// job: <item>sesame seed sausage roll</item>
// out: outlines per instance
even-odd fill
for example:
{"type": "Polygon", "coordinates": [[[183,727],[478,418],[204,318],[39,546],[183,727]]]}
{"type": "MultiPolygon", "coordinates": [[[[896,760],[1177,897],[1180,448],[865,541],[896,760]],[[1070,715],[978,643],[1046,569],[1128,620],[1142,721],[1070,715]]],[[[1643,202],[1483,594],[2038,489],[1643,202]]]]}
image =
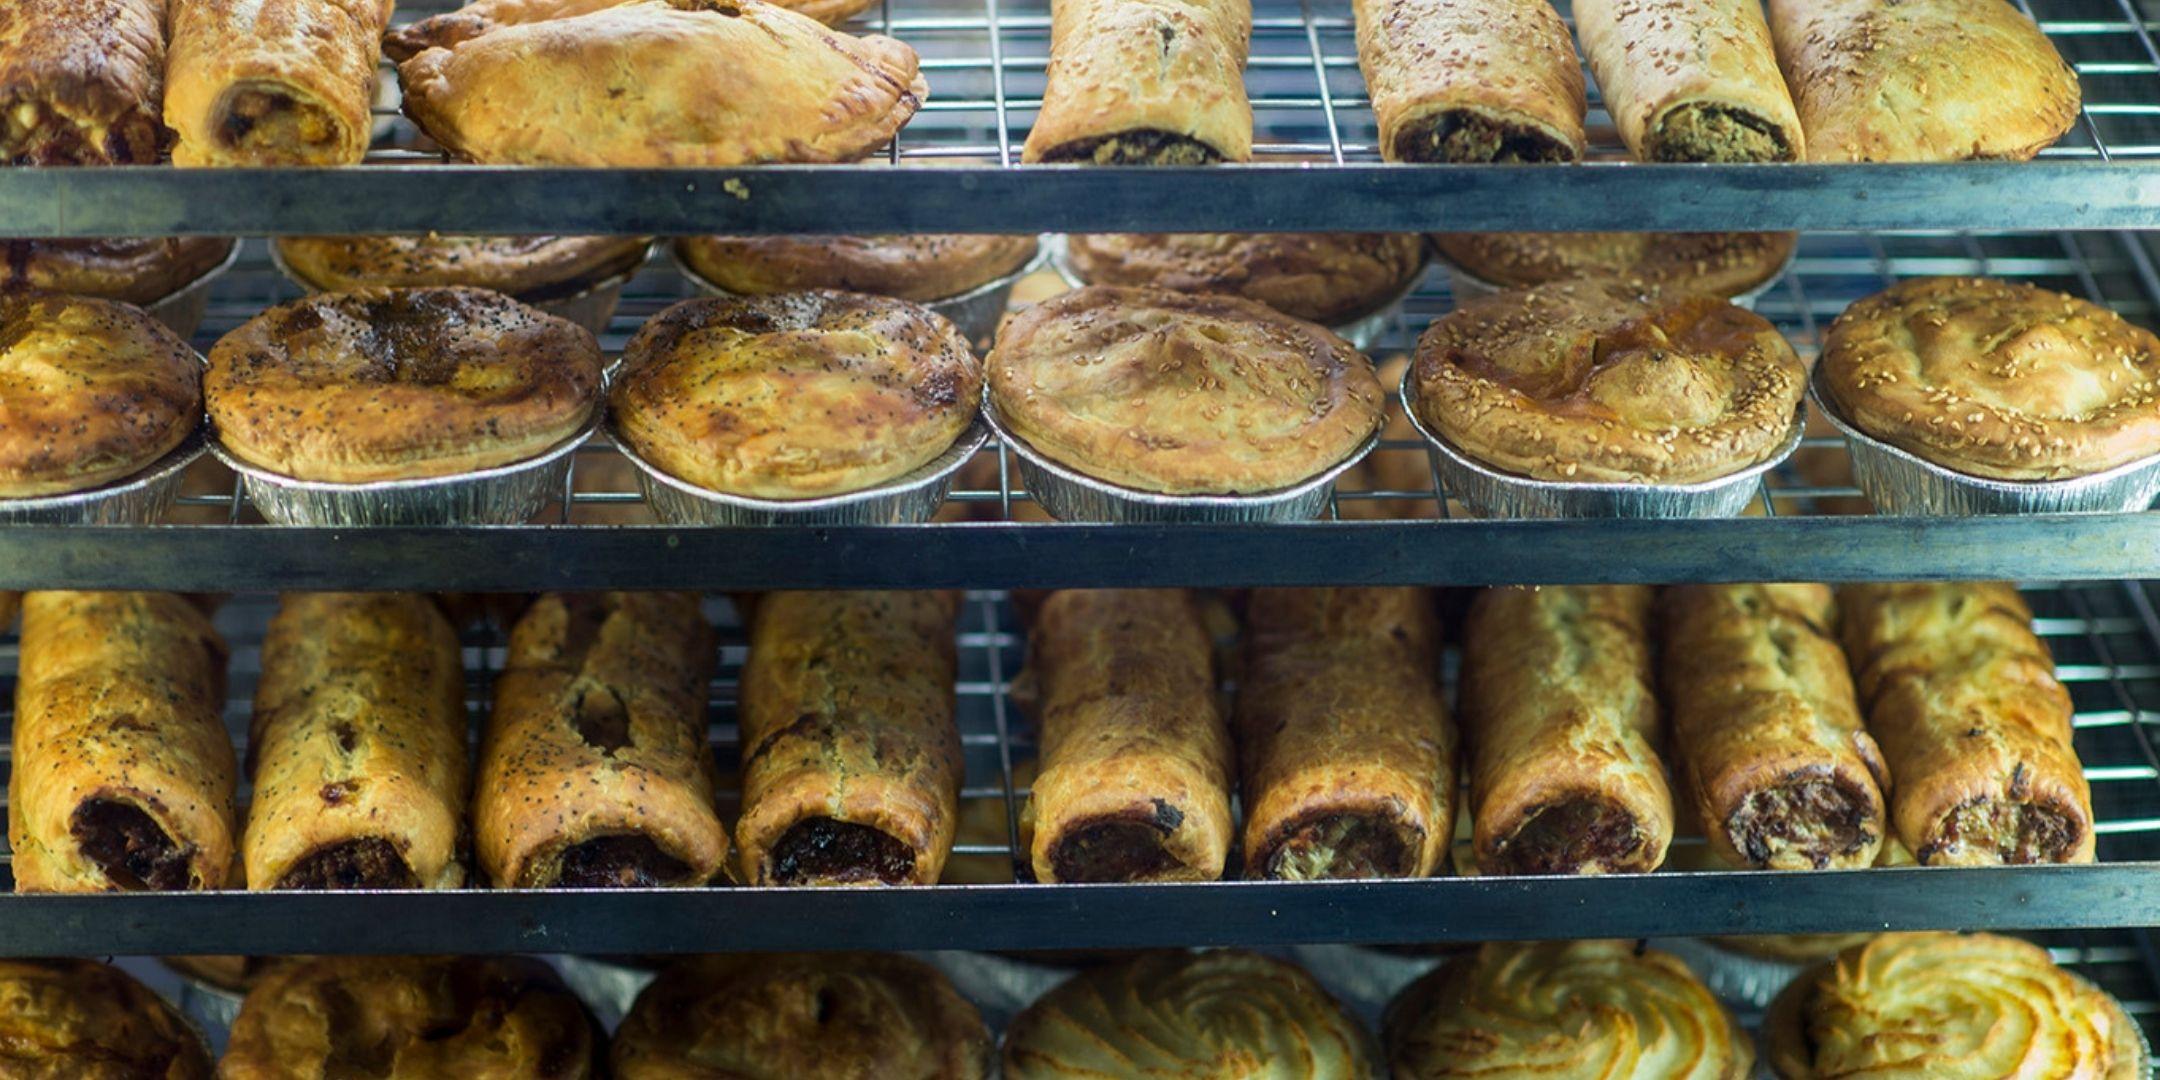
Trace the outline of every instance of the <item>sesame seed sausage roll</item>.
{"type": "Polygon", "coordinates": [[[1377,118],[1382,156],[1394,162],[1573,162],[1585,155],[1586,87],[1567,26],[1546,0],[1353,0],[1359,60],[1377,118]]]}
{"type": "Polygon", "coordinates": [[[2090,862],[2095,856],[2090,791],[2072,744],[2072,701],[2058,679],[2047,647],[2032,631],[2030,610],[2012,586],[2004,583],[1910,583],[1849,586],[1840,591],[1844,640],[1868,723],[1894,779],[1890,811],[1899,837],[1923,866],[2090,862]]]}
{"type": "Polygon", "coordinates": [[[464,885],[463,846],[469,775],[462,657],[456,634],[432,597],[415,593],[298,593],[285,595],[265,637],[251,729],[250,764],[254,787],[244,843],[246,878],[250,889],[455,888],[464,885]]]}
{"type": "Polygon", "coordinates": [[[13,0],[0,11],[0,165],[75,165],[156,164],[165,132],[160,120],[165,52],[163,0],[13,0]]]}
{"type": "Polygon", "coordinates": [[[708,743],[705,707],[714,654],[713,636],[694,593],[605,593],[544,595],[516,623],[483,738],[473,812],[478,864],[497,888],[699,885],[723,869],[730,841],[714,807],[715,771],[708,743]]]}
{"type": "Polygon", "coordinates": [[[236,853],[235,795],[237,770],[233,748],[222,721],[226,648],[202,611],[180,595],[145,592],[33,592],[25,595],[8,801],[15,888],[19,893],[218,889],[230,884],[236,853]]]}
{"type": "Polygon", "coordinates": [[[1252,22],[1250,0],[1053,0],[1051,46],[1042,107],[1023,147],[1023,162],[1036,163],[1199,165],[1250,159],[1253,122],[1243,83],[1252,22]]]}
{"type": "Polygon", "coordinates": [[[783,592],[760,595],[750,618],[750,647],[741,685],[742,813],[737,832],[743,877],[755,885],[935,884],[953,845],[964,764],[955,717],[957,593],[921,592],[783,592]]]}
{"type": "Polygon", "coordinates": [[[1801,126],[1777,62],[1776,52],[1759,0],[1577,0],[1573,7],[1577,32],[1607,107],[1624,142],[1639,160],[1693,162],[1764,162],[1801,160],[1805,149],[1801,126]]]}
{"type": "Polygon", "coordinates": [[[1864,729],[1844,655],[1837,642],[1835,596],[1827,586],[1812,584],[1680,585],[1663,594],[1662,686],[1670,706],[1675,771],[1693,801],[1713,854],[1728,865],[1775,869],[1857,868],[1875,864],[1887,827],[1883,792],[1888,776],[1874,741],[1864,729]]]}
{"type": "Polygon", "coordinates": [[[1079,590],[1054,593],[1043,601],[1029,636],[1029,654],[1018,695],[1032,701],[1038,730],[1040,770],[1023,817],[1033,831],[1030,855],[1035,876],[1041,882],[1216,880],[1222,876],[1232,835],[1229,799],[1233,760],[1230,737],[1216,705],[1217,674],[1212,641],[1195,598],[1185,590],[1079,590]]]}
{"type": "Polygon", "coordinates": [[[1457,774],[1456,736],[1442,702],[1438,680],[1440,630],[1430,594],[1414,588],[1256,589],[1248,599],[1244,661],[1237,694],[1236,731],[1242,755],[1246,814],[1243,843],[1246,876],[1291,879],[1429,876],[1440,866],[1452,837],[1457,774]]]}
{"type": "Polygon", "coordinates": [[[1585,874],[1653,871],[1663,862],[1673,832],[1675,808],[1656,747],[1662,740],[1658,705],[1653,690],[1649,625],[1654,594],[1639,585],[1488,589],[1473,603],[1465,629],[1460,711],[1469,750],[1475,866],[1482,874],[1585,874]]]}
{"type": "Polygon", "coordinates": [[[372,139],[372,108],[383,35],[395,0],[170,0],[170,39],[164,117],[179,139],[173,150],[173,163],[186,166],[321,166],[359,163],[372,139]]]}

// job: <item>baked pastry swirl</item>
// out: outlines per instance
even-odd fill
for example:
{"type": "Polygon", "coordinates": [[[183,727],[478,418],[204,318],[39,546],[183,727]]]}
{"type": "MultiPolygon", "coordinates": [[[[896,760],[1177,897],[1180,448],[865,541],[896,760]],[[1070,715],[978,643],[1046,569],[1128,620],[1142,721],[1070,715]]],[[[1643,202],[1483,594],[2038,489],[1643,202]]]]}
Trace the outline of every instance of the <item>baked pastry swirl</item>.
{"type": "Polygon", "coordinates": [[[225,449],[254,465],[295,479],[347,483],[446,476],[524,461],[560,444],[583,428],[598,405],[603,357],[590,332],[486,290],[463,288],[362,289],[312,296],[271,308],[225,336],[212,350],[206,386],[209,413],[225,449]]]}
{"type": "Polygon", "coordinates": [[[73,165],[156,164],[162,155],[165,132],[161,119],[165,53],[163,0],[16,0],[0,8],[0,165],[73,165]]]}
{"type": "Polygon", "coordinates": [[[374,133],[372,111],[381,41],[396,0],[170,0],[170,42],[163,116],[177,137],[172,160],[182,166],[321,166],[359,163],[374,133]]]}
{"type": "Polygon", "coordinates": [[[1114,1076],[1134,1080],[1265,1076],[1296,1080],[1369,1080],[1377,1070],[1368,1035],[1310,975],[1287,962],[1239,950],[1148,953],[1083,971],[1044,995],[1015,1018],[1004,1037],[1003,1062],[1006,1080],[1059,1080],[1114,1076]]]}
{"type": "Polygon", "coordinates": [[[797,499],[864,490],[906,475],[945,453],[976,422],[982,394],[982,367],[961,332],[946,318],[907,302],[852,293],[817,291],[760,297],[700,299],[676,304],[649,320],[629,342],[611,400],[617,434],[633,452],[670,475],[713,491],[772,499],[797,499]]]}
{"type": "MultiPolygon", "coordinates": [[[[458,9],[423,18],[384,35],[384,53],[394,62],[405,62],[428,48],[449,48],[503,27],[567,18],[620,6],[635,0],[472,0],[458,9]]],[[[873,0],[772,0],[779,6],[795,10],[833,26],[871,7],[873,0]]]]}
{"type": "Polygon", "coordinates": [[[1667,297],[1608,279],[1563,282],[1505,293],[1464,305],[1430,326],[1417,345],[1408,406],[1427,427],[1463,452],[1492,466],[1543,481],[1686,484],[1724,477],[1769,459],[1781,449],[1795,425],[1807,369],[1769,321],[1711,296],[1667,297]]]}
{"type": "Polygon", "coordinates": [[[1677,293],[1706,293],[1729,298],[1755,289],[1775,278],[1793,254],[1798,234],[1779,232],[1735,233],[1593,233],[1473,233],[1433,234],[1434,245],[1449,262],[1481,283],[1508,289],[1576,278],[1613,277],[1646,288],[1658,288],[1677,293]]]}
{"type": "Polygon", "coordinates": [[[1423,270],[1425,263],[1421,239],[1413,234],[1273,233],[1213,234],[1073,234],[1066,238],[1067,261],[1073,273],[1089,284],[1160,287],[1180,292],[1221,293],[1258,301],[1288,316],[1331,326],[1369,315],[1398,297],[1423,270]]]}
{"type": "Polygon", "coordinates": [[[1783,1080],[1862,1075],[1893,1080],[1993,1080],[2000,1077],[2048,1077],[2063,1080],[2141,1080],[2149,1075],[2148,1054],[2136,1023],[2112,996],[2052,962],[2047,951],[2032,943],[1991,934],[1901,933],[1880,935],[1797,977],[1773,1003],[1765,1022],[1768,1063],[1783,1080]]]}
{"type": "Polygon", "coordinates": [[[1039,242],[1032,236],[944,234],[860,236],[702,236],[677,239],[675,254],[693,273],[728,293],[750,296],[815,289],[845,290],[925,303],[959,296],[1020,270],[1035,255],[1039,242]]]}
{"type": "Polygon", "coordinates": [[[1397,162],[1573,162],[1585,155],[1586,87],[1567,25],[1545,0],[1353,0],[1359,62],[1377,118],[1380,150],[1385,160],[1397,162]]]}
{"type": "Polygon", "coordinates": [[[180,445],[200,424],[203,376],[200,358],[169,330],[133,307],[107,301],[58,295],[0,294],[0,499],[34,497],[92,489],[141,471],[180,445]]]}
{"type": "Polygon", "coordinates": [[[842,1080],[870,1076],[904,1080],[980,1080],[988,1074],[993,1041],[981,1015],[936,968],[911,957],[887,953],[721,954],[692,958],[671,967],[641,993],[616,1034],[611,1055],[614,1080],[676,1080],[722,1076],[744,1080],[842,1080]]]}
{"type": "Polygon", "coordinates": [[[229,258],[237,241],[223,238],[166,237],[141,239],[21,240],[0,241],[0,289],[22,289],[93,297],[141,305],[154,304],[200,279],[229,258]]]}
{"type": "Polygon", "coordinates": [[[1806,140],[1779,67],[1768,27],[1758,0],[1577,0],[1572,9],[1584,52],[1621,137],[1637,158],[1647,161],[1752,162],[1800,160],[1806,140]]]}
{"type": "Polygon", "coordinates": [[[0,959],[0,1063],[14,1076],[127,1080],[210,1080],[212,1062],[200,1036],[156,994],[118,968],[87,960],[40,960],[0,959]]]}
{"type": "Polygon", "coordinates": [[[1755,1060],[1753,1042],[1734,1017],[1684,964],[1669,954],[1621,941],[1573,941],[1530,944],[1487,944],[1471,955],[1454,959],[1406,988],[1388,1008],[1384,1034],[1389,1062],[1398,1080],[1456,1077],[1624,1077],[1663,1080],[1746,1080],[1755,1060]]]}
{"type": "Polygon", "coordinates": [[[1820,376],[1841,416],[1858,429],[1952,470],[1999,480],[2033,481],[2085,476],[2160,453],[2160,338],[2096,304],[2019,282],[1977,278],[1910,279],[1852,305],[1832,324],[1825,339],[1820,376]]]}
{"type": "Polygon", "coordinates": [[[340,291],[374,287],[466,286],[498,291],[528,303],[572,296],[605,279],[626,275],[643,262],[651,240],[645,237],[489,236],[454,236],[431,234],[404,236],[278,237],[273,244],[286,270],[317,291],[340,291]]]}
{"type": "Polygon", "coordinates": [[[1022,161],[1033,163],[1200,165],[1250,159],[1253,122],[1242,79],[1251,37],[1251,0],[1053,0],[1049,59],[1041,108],[1023,146],[1022,161]]]}

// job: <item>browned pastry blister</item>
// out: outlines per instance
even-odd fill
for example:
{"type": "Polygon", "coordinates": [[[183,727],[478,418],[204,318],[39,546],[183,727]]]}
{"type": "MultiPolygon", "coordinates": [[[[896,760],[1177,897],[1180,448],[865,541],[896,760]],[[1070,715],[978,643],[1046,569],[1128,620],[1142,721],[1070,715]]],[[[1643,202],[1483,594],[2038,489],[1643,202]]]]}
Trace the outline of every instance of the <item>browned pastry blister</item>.
{"type": "Polygon", "coordinates": [[[691,272],[728,293],[748,296],[821,289],[852,291],[922,303],[957,297],[1020,270],[1037,253],[1038,239],[1031,235],[910,234],[857,236],[696,236],[677,239],[674,253],[691,272]]]}
{"type": "Polygon", "coordinates": [[[172,160],[182,166],[327,166],[359,163],[373,138],[373,107],[381,41],[396,0],[171,0],[167,15],[170,31],[164,118],[177,137],[172,160]]]}
{"type": "Polygon", "coordinates": [[[1189,233],[1181,234],[1073,234],[1066,238],[1067,261],[1073,273],[1089,284],[1160,287],[1182,292],[1230,294],[1254,300],[1292,317],[1331,326],[1373,314],[1400,296],[1425,267],[1422,239],[1414,234],[1298,233],[1189,233]]]}
{"type": "Polygon", "coordinates": [[[1639,160],[1694,162],[1782,162],[1802,159],[1806,140],[1783,78],[1759,0],[1576,0],[1572,9],[1584,53],[1599,85],[1602,100],[1625,143],[1639,160]]]}
{"type": "Polygon", "coordinates": [[[707,736],[706,703],[716,644],[694,593],[545,594],[514,627],[483,738],[472,814],[478,866],[500,888],[687,886],[704,884],[721,873],[729,851],[728,835],[715,810],[715,769],[707,736]]]}
{"type": "Polygon", "coordinates": [[[235,756],[222,719],[227,648],[202,611],[175,593],[34,592],[25,594],[8,797],[9,838],[17,892],[70,892],[217,889],[236,882],[235,756]]]}
{"type": "Polygon", "coordinates": [[[117,967],[86,960],[11,959],[0,962],[0,1055],[0,1070],[12,1077],[64,1080],[210,1080],[213,1065],[207,1047],[189,1022],[144,985],[117,967]]]}
{"type": "Polygon", "coordinates": [[[1544,232],[1536,233],[1452,233],[1431,235],[1435,247],[1449,262],[1483,284],[1512,289],[1578,278],[1613,277],[1641,287],[1686,294],[1705,293],[1728,298],[1755,290],[1777,276],[1793,255],[1799,235],[1787,232],[1634,233],[1609,232],[1544,232]]]}
{"type": "Polygon", "coordinates": [[[1041,108],[1023,146],[1022,161],[1034,163],[1201,165],[1250,159],[1253,121],[1243,82],[1252,25],[1251,0],[1053,0],[1050,53],[1041,108]]]}
{"type": "Polygon", "coordinates": [[[1215,880],[1222,876],[1233,836],[1229,800],[1234,764],[1232,742],[1216,702],[1217,675],[1213,644],[1194,595],[1182,590],[1074,590],[1054,593],[1044,599],[1029,634],[1027,664],[1015,692],[1034,718],[1038,733],[1039,772],[1023,814],[1033,836],[1028,855],[1036,879],[1043,882],[1162,881],[1215,880]]]}
{"type": "Polygon", "coordinates": [[[160,118],[165,64],[165,4],[160,0],[15,0],[0,7],[0,165],[74,165],[157,164],[166,135],[160,118]]]}
{"type": "Polygon", "coordinates": [[[1837,641],[1837,607],[1830,587],[1813,584],[1678,585],[1662,594],[1661,677],[1670,717],[1675,774],[1703,826],[1712,854],[1729,866],[1776,869],[1856,868],[1874,865],[1888,829],[1883,791],[1890,779],[1875,742],[1865,731],[1845,657],[1837,641]]]}
{"type": "Polygon", "coordinates": [[[1546,0],[1356,0],[1353,4],[1359,60],[1377,120],[1380,150],[1385,160],[1399,162],[1574,162],[1585,156],[1586,84],[1566,25],[1546,0]]]}
{"type": "Polygon", "coordinates": [[[203,375],[200,358],[169,330],[133,307],[109,301],[44,294],[0,294],[0,499],[36,497],[92,489],[142,471],[181,444],[200,426],[203,375]]]}
{"type": "Polygon", "coordinates": [[[694,957],[670,967],[642,992],[614,1036],[611,1061],[614,1080],[689,1080],[696,1077],[727,1077],[736,1080],[849,1080],[872,1076],[903,1080],[980,1080],[988,1075],[993,1041],[981,1015],[934,966],[901,954],[827,952],[803,954],[743,954],[694,957]]]}
{"type": "Polygon", "coordinates": [[[632,236],[475,236],[428,234],[399,236],[278,237],[273,242],[278,257],[289,274],[318,292],[378,287],[466,286],[499,291],[528,303],[576,296],[607,280],[626,276],[643,263],[652,239],[632,236]]]}
{"type": "Polygon", "coordinates": [[[2032,614],[2013,586],[2003,583],[1912,583],[1847,586],[1840,590],[1844,642],[1869,726],[1892,776],[1891,815],[1899,837],[1923,865],[1976,865],[2091,862],[2096,848],[2090,792],[2072,742],[2072,705],[2046,646],[2032,630],[2032,614]]]}
{"type": "Polygon", "coordinates": [[[923,592],[786,592],[762,594],[750,619],[750,647],[741,689],[743,811],[737,829],[743,878],[757,885],[891,885],[936,883],[954,842],[964,762],[955,719],[957,593],[923,592]]]}
{"type": "MultiPolygon", "coordinates": [[[[453,48],[461,43],[505,27],[573,17],[620,6],[634,0],[472,0],[457,9],[422,18],[386,34],[383,40],[384,52],[391,60],[402,63],[429,48],[453,48]]],[[[779,6],[792,9],[835,27],[872,6],[875,0],[773,0],[779,6]]]]}
{"type": "Polygon", "coordinates": [[[1239,672],[1235,725],[1242,762],[1244,876],[1284,879],[1428,877],[1441,868],[1452,836],[1458,771],[1456,733],[1443,704],[1438,680],[1440,627],[1429,592],[1407,588],[1255,589],[1247,601],[1243,669],[1239,672]]]}
{"type": "Polygon", "coordinates": [[[0,241],[0,288],[75,294],[141,305],[153,304],[196,282],[229,259],[237,242],[231,239],[202,237],[162,237],[135,239],[23,239],[0,241]]]}
{"type": "Polygon", "coordinates": [[[1469,773],[1475,867],[1483,874],[1584,874],[1652,871],[1663,862],[1674,829],[1674,804],[1656,748],[1664,738],[1653,681],[1650,632],[1653,592],[1637,585],[1487,589],[1473,605],[1464,629],[1459,715],[1470,756],[1469,773]]]}
{"type": "Polygon", "coordinates": [[[285,595],[264,639],[249,747],[252,794],[243,846],[247,886],[252,889],[458,888],[465,884],[465,821],[469,784],[462,656],[456,634],[432,597],[416,593],[293,593],[285,595]]]}

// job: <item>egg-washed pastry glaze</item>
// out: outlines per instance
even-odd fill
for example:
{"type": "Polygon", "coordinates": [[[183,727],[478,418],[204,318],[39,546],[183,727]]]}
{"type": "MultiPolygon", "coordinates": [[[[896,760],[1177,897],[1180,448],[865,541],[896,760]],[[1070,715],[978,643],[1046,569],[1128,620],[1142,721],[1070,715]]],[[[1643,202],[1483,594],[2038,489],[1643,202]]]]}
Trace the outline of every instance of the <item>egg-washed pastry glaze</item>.
{"type": "Polygon", "coordinates": [[[467,286],[498,291],[528,303],[574,295],[608,278],[626,275],[642,263],[651,241],[649,237],[467,236],[432,234],[400,236],[281,237],[273,241],[284,267],[310,287],[324,292],[376,287],[467,286]]]}
{"type": "Polygon", "coordinates": [[[85,959],[0,959],[0,1061],[12,1076],[66,1080],[210,1080],[212,1065],[207,1048],[190,1023],[145,986],[118,968],[85,959]]]}
{"type": "Polygon", "coordinates": [[[1161,287],[1181,292],[1224,293],[1258,301],[1292,317],[1333,326],[1373,313],[1401,294],[1425,267],[1421,238],[1415,234],[1283,233],[1213,234],[1074,234],[1066,238],[1069,266],[1080,279],[1091,284],[1161,287]]]}
{"type": "Polygon", "coordinates": [[[1603,101],[1627,147],[1642,161],[1750,162],[1795,161],[1803,157],[1805,137],[1781,73],[1759,0],[1577,0],[1572,9],[1584,54],[1597,79],[1603,101]]]}
{"type": "Polygon", "coordinates": [[[1544,232],[1538,233],[1433,233],[1434,245],[1447,260],[1483,283],[1508,289],[1576,278],[1609,277],[1677,293],[1706,293],[1729,298],[1758,288],[1775,277],[1793,255],[1797,233],[1770,232],[1676,233],[1544,232]]]}
{"type": "Polygon", "coordinates": [[[1585,153],[1586,85],[1568,28],[1547,0],[1354,0],[1358,56],[1376,115],[1381,155],[1392,162],[1522,163],[1579,161],[1585,153]]]}
{"type": "Polygon", "coordinates": [[[227,260],[237,242],[228,238],[162,237],[134,239],[19,239],[0,242],[0,289],[21,289],[79,295],[145,306],[160,301],[198,280],[227,260]]]}
{"type": "Polygon", "coordinates": [[[0,294],[0,499],[37,497],[92,489],[142,471],[179,445],[201,425],[202,360],[168,329],[132,306],[101,300],[49,294],[0,294]]]}
{"type": "Polygon", "coordinates": [[[392,0],[171,0],[167,14],[170,30],[164,117],[177,136],[172,161],[182,166],[322,166],[361,162],[373,136],[373,107],[382,36],[395,6],[392,0]]]}
{"type": "MultiPolygon", "coordinates": [[[[384,53],[393,61],[402,63],[428,48],[449,48],[504,27],[562,19],[620,6],[635,0],[473,0],[459,8],[417,20],[386,34],[383,40],[384,53]]],[[[772,0],[779,6],[798,11],[829,25],[837,25],[872,6],[875,0],[772,0]]]]}
{"type": "Polygon", "coordinates": [[[1057,0],[1052,5],[1051,43],[1042,106],[1022,148],[1022,160],[1029,163],[1198,165],[1250,159],[1253,123],[1243,81],[1253,21],[1250,0],[1057,0]]]}
{"type": "Polygon", "coordinates": [[[675,253],[692,272],[718,288],[737,295],[760,295],[814,289],[832,289],[859,292],[922,303],[957,297],[1017,271],[1035,256],[1039,243],[1035,236],[948,234],[856,236],[689,236],[676,241],[675,253]]]}
{"type": "Polygon", "coordinates": [[[161,118],[165,57],[163,0],[14,0],[0,7],[0,165],[70,165],[157,164],[166,140],[161,118]]]}

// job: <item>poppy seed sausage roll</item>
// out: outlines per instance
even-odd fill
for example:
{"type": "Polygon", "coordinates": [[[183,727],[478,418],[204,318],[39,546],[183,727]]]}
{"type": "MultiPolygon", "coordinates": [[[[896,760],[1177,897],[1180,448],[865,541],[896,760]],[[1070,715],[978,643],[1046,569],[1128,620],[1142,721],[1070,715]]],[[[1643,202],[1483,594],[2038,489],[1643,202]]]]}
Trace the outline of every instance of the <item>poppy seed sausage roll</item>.
{"type": "Polygon", "coordinates": [[[1584,52],[1621,138],[1639,160],[1679,162],[1758,162],[1802,160],[1805,152],[1802,128],[1780,69],[1760,0],[1574,0],[1573,12],[1584,52]]]}
{"type": "Polygon", "coordinates": [[[8,806],[15,887],[18,892],[64,892],[217,889],[229,884],[236,849],[235,798],[237,769],[232,745],[222,722],[226,649],[202,611],[180,595],[144,592],[33,592],[25,595],[8,806]]]}
{"type": "Polygon", "coordinates": [[[964,764],[955,715],[957,593],[926,592],[780,592],[761,595],[751,616],[750,647],[741,682],[742,814],[737,833],[743,878],[755,885],[867,885],[934,884],[952,850],[964,764]]]}
{"type": "Polygon", "coordinates": [[[473,816],[479,867],[498,888],[699,886],[723,870],[730,845],[714,806],[715,772],[708,740],[705,708],[714,655],[714,637],[693,593],[616,593],[543,595],[515,625],[481,748],[473,816]]]}
{"type": "Polygon", "coordinates": [[[1243,82],[1252,23],[1251,0],[1053,0],[1050,54],[1041,109],[1023,147],[1023,161],[1034,163],[1203,165],[1222,161],[1241,162],[1250,158],[1253,122],[1243,82]]]}
{"type": "Polygon", "coordinates": [[[1236,732],[1241,751],[1246,812],[1243,840],[1246,877],[1288,879],[1430,876],[1446,857],[1452,834],[1457,769],[1455,732],[1442,703],[1438,679],[1440,632],[1430,593],[1416,588],[1256,589],[1248,599],[1244,659],[1237,695],[1236,732]]]}
{"type": "Polygon", "coordinates": [[[157,164],[165,131],[160,119],[164,73],[164,0],[13,0],[0,11],[0,165],[66,165],[157,164]]]}
{"type": "Polygon", "coordinates": [[[1673,800],[1655,747],[1663,740],[1652,675],[1649,629],[1653,591],[1637,585],[1488,589],[1473,603],[1465,629],[1460,714],[1471,757],[1470,778],[1475,865],[1483,874],[1585,874],[1652,871],[1663,862],[1675,826],[1673,800]]]}
{"type": "Polygon", "coordinates": [[[456,634],[432,597],[418,593],[294,593],[285,595],[264,639],[249,753],[253,792],[243,847],[249,889],[456,888],[464,885],[464,825],[469,779],[462,657],[456,634]]]}
{"type": "Polygon", "coordinates": [[[2032,631],[2030,610],[2012,586],[2004,583],[1910,583],[1849,586],[1840,591],[1845,646],[1869,725],[1894,781],[1890,813],[1900,838],[1923,866],[2090,862],[2095,856],[2090,791],[2072,744],[2072,701],[2056,675],[2049,649],[2032,631]]]}
{"type": "Polygon", "coordinates": [[[1193,595],[1183,590],[1077,590],[1054,593],[1044,600],[1029,635],[1027,665],[1017,692],[1034,700],[1041,767],[1024,814],[1032,832],[1030,856],[1037,881],[1074,882],[1216,880],[1223,874],[1232,835],[1229,799],[1233,762],[1230,736],[1217,708],[1214,646],[1193,595]]]}
{"type": "Polygon", "coordinates": [[[1353,0],[1359,61],[1376,116],[1381,154],[1390,162],[1522,163],[1578,161],[1585,155],[1586,86],[1567,25],[1546,0],[1353,0]]]}
{"type": "Polygon", "coordinates": [[[1844,654],[1836,641],[1836,605],[1830,588],[1815,584],[1680,585],[1663,593],[1662,687],[1669,705],[1675,770],[1697,811],[1712,852],[1726,865],[1775,869],[1857,868],[1874,865],[1887,829],[1883,787],[1888,778],[1879,750],[1863,726],[1844,654]]]}

